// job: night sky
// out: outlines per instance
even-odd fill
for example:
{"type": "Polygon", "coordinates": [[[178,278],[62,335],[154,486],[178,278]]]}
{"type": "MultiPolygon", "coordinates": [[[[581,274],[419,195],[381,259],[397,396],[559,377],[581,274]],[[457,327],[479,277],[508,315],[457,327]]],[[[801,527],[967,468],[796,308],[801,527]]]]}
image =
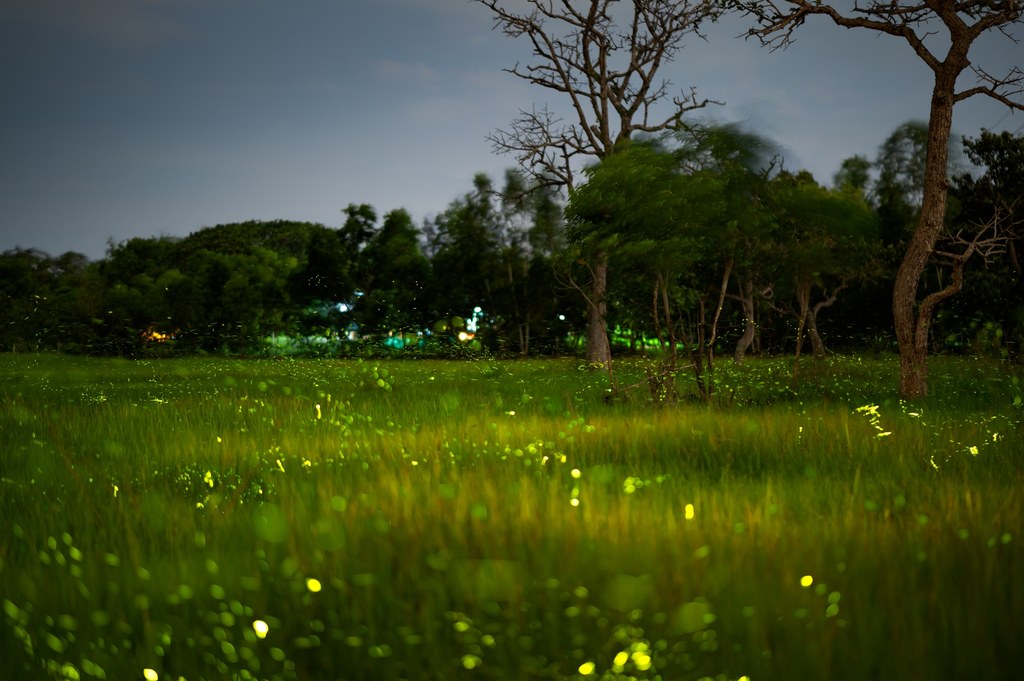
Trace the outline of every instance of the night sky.
{"type": "MultiPolygon", "coordinates": [[[[554,95],[532,88],[500,70],[529,59],[529,46],[492,31],[493,20],[484,6],[460,0],[5,0],[0,6],[0,248],[37,248],[55,255],[70,250],[101,258],[108,244],[136,236],[185,235],[204,226],[253,219],[293,219],[339,225],[347,203],[371,203],[379,213],[405,207],[417,221],[437,213],[471,188],[471,176],[480,170],[498,178],[514,159],[494,155],[484,136],[534,105],[564,106],[554,95]]],[[[859,153],[873,158],[881,141],[903,121],[926,118],[932,75],[903,41],[865,31],[847,31],[812,16],[791,49],[774,53],[740,38],[746,22],[734,18],[711,27],[707,43],[692,38],[664,72],[678,91],[697,86],[699,95],[726,102],[695,117],[741,122],[782,145],[789,170],[806,169],[827,184],[843,158],[859,153]]],[[[954,132],[974,136],[982,129],[1022,131],[1024,118],[992,100],[977,98],[958,104],[954,132]]],[[[1024,48],[996,33],[974,48],[972,60],[995,74],[1024,61],[1024,48]]]]}

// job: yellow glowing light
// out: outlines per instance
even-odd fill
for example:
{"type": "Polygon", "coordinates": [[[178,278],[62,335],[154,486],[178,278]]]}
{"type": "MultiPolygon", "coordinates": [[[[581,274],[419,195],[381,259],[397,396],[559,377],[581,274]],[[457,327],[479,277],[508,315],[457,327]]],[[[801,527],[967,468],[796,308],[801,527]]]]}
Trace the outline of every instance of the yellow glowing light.
{"type": "Polygon", "coordinates": [[[979,452],[979,450],[977,446],[976,446],[971,445],[968,449],[969,453],[973,456],[978,456],[979,452]]]}
{"type": "Polygon", "coordinates": [[[252,627],[256,635],[260,639],[265,639],[269,631],[269,626],[265,621],[261,620],[256,620],[252,622],[252,627]]]}
{"type": "Polygon", "coordinates": [[[570,502],[571,506],[576,507],[578,507],[580,502],[578,498],[572,498],[570,502]]]}
{"type": "Polygon", "coordinates": [[[615,657],[612,664],[616,667],[623,667],[629,659],[629,654],[625,651],[620,651],[615,657]]]}
{"type": "Polygon", "coordinates": [[[142,341],[151,342],[163,343],[174,338],[174,333],[164,333],[156,330],[150,327],[141,334],[142,341]]]}
{"type": "Polygon", "coordinates": [[[316,403],[315,407],[317,416],[315,417],[319,420],[322,418],[321,405],[316,403]]]}
{"type": "Polygon", "coordinates": [[[159,677],[158,673],[154,670],[150,668],[145,668],[143,671],[144,678],[148,681],[158,681],[159,677]]]}
{"type": "Polygon", "coordinates": [[[580,478],[582,473],[581,473],[580,469],[576,468],[572,469],[571,474],[572,478],[576,479],[580,478]]]}
{"type": "Polygon", "coordinates": [[[685,507],[685,519],[689,520],[693,519],[695,515],[695,511],[693,503],[688,503],[685,507]]]}
{"type": "Polygon", "coordinates": [[[458,339],[463,342],[474,339],[474,334],[463,331],[458,333],[458,339]]]}
{"type": "Polygon", "coordinates": [[[589,661],[584,663],[579,666],[578,670],[581,675],[586,676],[592,674],[595,670],[596,666],[594,662],[589,661]]]}
{"type": "Polygon", "coordinates": [[[750,677],[746,675],[744,675],[738,678],[737,681],[750,681],[750,677]]]}
{"type": "Polygon", "coordinates": [[[320,581],[314,578],[308,578],[306,581],[306,586],[309,591],[315,593],[320,592],[322,588],[322,585],[320,581]]]}
{"type": "Polygon", "coordinates": [[[810,587],[813,583],[813,576],[809,575],[804,575],[806,576],[801,577],[800,582],[801,586],[805,588],[810,587]]]}

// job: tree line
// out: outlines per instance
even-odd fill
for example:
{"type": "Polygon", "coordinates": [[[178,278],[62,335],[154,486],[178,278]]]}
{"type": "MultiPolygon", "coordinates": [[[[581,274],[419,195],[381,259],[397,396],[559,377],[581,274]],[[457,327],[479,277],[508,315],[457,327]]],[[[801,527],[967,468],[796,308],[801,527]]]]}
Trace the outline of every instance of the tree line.
{"type": "MultiPolygon", "coordinates": [[[[134,238],[109,246],[105,257],[93,263],[75,252],[56,256],[18,248],[0,254],[0,350],[43,350],[129,356],[151,353],[308,354],[410,353],[445,356],[474,350],[513,357],[579,351],[586,341],[594,253],[601,252],[611,274],[606,283],[607,344],[636,352],[657,349],[667,360],[658,390],[676,390],[669,380],[683,364],[693,370],[699,395],[711,395],[715,354],[729,354],[738,362],[751,352],[823,355],[827,347],[894,350],[888,295],[895,272],[920,210],[927,125],[911,121],[890,134],[873,160],[861,155],[846,160],[826,187],[805,172],[789,172],[771,142],[732,125],[696,126],[644,138],[588,168],[566,199],[555,188],[510,169],[499,185],[483,174],[441,213],[419,225],[401,208],[380,216],[370,205],[348,205],[339,226],[287,221],[237,223],[200,229],[187,237],[134,238]]],[[[933,350],[1017,355],[1024,336],[1024,297],[1020,262],[1024,157],[1024,137],[985,132],[965,142],[950,170],[951,198],[938,254],[923,280],[924,292],[961,291],[936,313],[930,336],[933,350]]]]}

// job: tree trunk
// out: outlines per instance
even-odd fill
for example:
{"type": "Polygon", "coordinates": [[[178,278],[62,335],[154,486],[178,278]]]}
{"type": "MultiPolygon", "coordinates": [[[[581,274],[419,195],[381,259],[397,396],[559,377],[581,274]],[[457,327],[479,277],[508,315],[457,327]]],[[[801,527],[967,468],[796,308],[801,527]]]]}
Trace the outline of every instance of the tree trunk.
{"type": "Polygon", "coordinates": [[[798,380],[800,361],[804,339],[804,334],[809,314],[809,307],[810,285],[798,282],[797,287],[797,295],[799,310],[797,315],[798,321],[792,380],[793,387],[796,387],[798,380]]]}
{"type": "Polygon", "coordinates": [[[821,310],[830,307],[837,301],[838,295],[848,285],[845,277],[833,290],[830,295],[826,290],[826,298],[818,302],[809,308],[807,322],[808,334],[811,340],[813,353],[815,359],[823,358],[825,354],[825,347],[817,326],[817,317],[821,310]]]}
{"type": "Polygon", "coordinates": [[[808,311],[807,320],[807,333],[811,343],[813,356],[816,360],[825,357],[825,346],[818,330],[816,321],[818,310],[817,305],[808,311]]]}
{"type": "Polygon", "coordinates": [[[741,304],[744,326],[744,332],[737,342],[733,358],[735,363],[740,364],[744,360],[746,353],[753,345],[756,332],[753,283],[750,279],[743,282],[740,294],[738,298],[741,304]]]}
{"type": "Polygon", "coordinates": [[[596,258],[593,268],[593,279],[590,287],[588,313],[586,359],[593,366],[600,366],[606,369],[610,368],[611,357],[606,325],[607,309],[606,295],[608,262],[606,254],[600,253],[596,258]]]}
{"type": "MultiPolygon", "coordinates": [[[[951,128],[956,77],[965,67],[948,59],[936,72],[930,110],[923,195],[920,218],[897,272],[893,292],[893,315],[900,359],[899,393],[905,399],[924,398],[928,392],[928,371],[927,367],[928,333],[933,309],[928,309],[926,315],[917,315],[918,290],[920,281],[944,224],[948,187],[947,175],[948,159],[948,146],[951,128]]],[[[962,61],[966,65],[965,55],[962,61]]]]}

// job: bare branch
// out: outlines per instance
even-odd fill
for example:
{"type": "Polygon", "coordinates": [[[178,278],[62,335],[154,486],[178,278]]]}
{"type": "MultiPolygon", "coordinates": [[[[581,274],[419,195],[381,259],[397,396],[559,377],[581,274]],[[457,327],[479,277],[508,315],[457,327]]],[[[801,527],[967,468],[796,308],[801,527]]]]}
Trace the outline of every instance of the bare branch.
{"type": "Polygon", "coordinates": [[[985,84],[955,94],[955,101],[961,101],[976,95],[984,95],[996,100],[1013,109],[1024,110],[1024,102],[1017,99],[1024,94],[1024,71],[1018,66],[1012,67],[1007,75],[1000,78],[992,75],[980,67],[972,66],[971,68],[980,82],[985,84]]]}
{"type": "Polygon", "coordinates": [[[904,39],[934,72],[948,63],[948,56],[962,57],[952,48],[944,61],[929,50],[924,41],[936,33],[936,19],[943,24],[956,44],[958,40],[967,46],[988,29],[997,28],[1016,42],[1015,38],[1006,31],[1006,26],[1020,21],[1021,15],[1019,0],[968,0],[954,3],[947,0],[925,0],[921,2],[901,4],[898,0],[855,0],[853,8],[846,14],[829,4],[815,0],[782,0],[778,4],[772,0],[734,0],[733,6],[755,19],[757,25],[748,30],[747,37],[755,37],[772,50],[784,48],[793,42],[795,30],[811,15],[823,15],[839,26],[847,28],[864,28],[904,39]]]}
{"type": "Polygon", "coordinates": [[[559,121],[546,110],[522,113],[507,129],[495,131],[489,138],[497,152],[511,153],[530,174],[557,178],[571,186],[574,162],[581,157],[603,158],[637,132],[655,132],[676,127],[687,112],[718,102],[699,98],[694,90],[669,98],[670,81],[658,78],[658,71],[682,48],[684,39],[692,34],[701,38],[700,25],[722,11],[713,0],[637,0],[612,7],[616,0],[523,0],[526,9],[510,10],[508,0],[475,0],[489,9],[495,18],[495,28],[512,38],[524,38],[531,44],[533,61],[526,65],[517,64],[507,72],[533,85],[565,96],[572,110],[572,123],[559,121]]]}

